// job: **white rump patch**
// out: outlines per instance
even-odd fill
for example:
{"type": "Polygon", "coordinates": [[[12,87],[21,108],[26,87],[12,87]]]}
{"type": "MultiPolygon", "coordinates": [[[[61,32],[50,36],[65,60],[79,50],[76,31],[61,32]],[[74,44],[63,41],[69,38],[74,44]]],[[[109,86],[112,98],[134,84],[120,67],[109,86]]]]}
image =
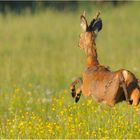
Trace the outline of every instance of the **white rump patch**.
{"type": "Polygon", "coordinates": [[[122,71],[124,77],[125,83],[127,81],[128,77],[128,71],[124,70],[123,69],[123,73],[122,71]]]}

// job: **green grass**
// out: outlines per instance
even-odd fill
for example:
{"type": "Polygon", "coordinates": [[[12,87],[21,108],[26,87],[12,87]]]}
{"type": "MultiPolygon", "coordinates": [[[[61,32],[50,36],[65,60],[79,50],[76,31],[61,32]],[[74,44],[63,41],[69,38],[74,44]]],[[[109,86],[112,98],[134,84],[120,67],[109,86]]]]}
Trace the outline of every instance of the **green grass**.
{"type": "Polygon", "coordinates": [[[118,103],[115,107],[111,108],[105,105],[94,102],[82,96],[78,104],[75,104],[70,94],[69,86],[73,78],[74,77],[81,76],[85,63],[85,56],[81,49],[78,47],[79,33],[80,35],[79,17],[83,10],[88,10],[87,17],[89,21],[97,9],[102,12],[101,16],[103,21],[103,29],[99,34],[97,40],[97,45],[98,57],[101,64],[109,65],[113,71],[121,68],[125,68],[135,73],[138,78],[140,77],[140,62],[140,45],[140,32],[139,28],[140,18],[139,2],[135,2],[113,8],[111,5],[93,7],[88,5],[83,6],[77,11],[63,11],[59,12],[54,10],[49,9],[43,12],[39,12],[34,15],[27,14],[19,15],[8,13],[6,17],[0,16],[0,99],[0,138],[62,138],[140,138],[140,107],[135,107],[129,106],[126,102],[118,103]]]}

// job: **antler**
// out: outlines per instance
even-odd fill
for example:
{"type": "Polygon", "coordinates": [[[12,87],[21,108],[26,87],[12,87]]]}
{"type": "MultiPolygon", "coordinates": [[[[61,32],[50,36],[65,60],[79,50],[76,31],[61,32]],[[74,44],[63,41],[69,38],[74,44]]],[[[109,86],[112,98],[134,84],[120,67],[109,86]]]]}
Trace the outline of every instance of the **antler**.
{"type": "Polygon", "coordinates": [[[93,18],[88,28],[89,31],[94,31],[96,35],[97,35],[97,34],[102,28],[102,20],[99,18],[100,12],[99,10],[93,18]]]}
{"type": "Polygon", "coordinates": [[[83,15],[85,18],[86,14],[85,9],[83,12],[83,15]]]}
{"type": "Polygon", "coordinates": [[[99,10],[94,17],[92,18],[96,20],[99,16],[101,14],[99,10]]]}

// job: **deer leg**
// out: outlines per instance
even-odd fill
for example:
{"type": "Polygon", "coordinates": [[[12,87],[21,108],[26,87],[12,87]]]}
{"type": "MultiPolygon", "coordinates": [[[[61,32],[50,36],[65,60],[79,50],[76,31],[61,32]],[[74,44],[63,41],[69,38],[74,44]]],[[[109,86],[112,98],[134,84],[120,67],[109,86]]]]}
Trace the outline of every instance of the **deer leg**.
{"type": "Polygon", "coordinates": [[[71,94],[73,98],[75,98],[77,94],[76,93],[76,87],[75,89],[76,84],[80,84],[81,87],[82,83],[82,78],[75,78],[77,79],[73,82],[72,83],[70,87],[71,91],[71,94]]]}
{"type": "Polygon", "coordinates": [[[121,75],[120,79],[121,85],[123,89],[126,101],[129,102],[129,98],[127,90],[126,83],[125,83],[123,75],[121,75]]]}
{"type": "Polygon", "coordinates": [[[76,96],[76,92],[75,85],[71,85],[70,89],[71,87],[71,94],[73,98],[76,96]]]}
{"type": "Polygon", "coordinates": [[[131,99],[132,103],[132,105],[137,106],[139,102],[140,98],[140,93],[139,88],[136,87],[132,92],[130,99],[131,99]]]}
{"type": "Polygon", "coordinates": [[[76,92],[75,100],[76,104],[79,100],[82,92],[81,88],[78,88],[76,92]]]}
{"type": "Polygon", "coordinates": [[[140,89],[140,80],[138,79],[137,78],[138,86],[139,91],[140,89]]]}
{"type": "Polygon", "coordinates": [[[123,81],[122,86],[123,90],[125,95],[126,101],[129,102],[128,92],[127,91],[126,85],[123,81]]]}

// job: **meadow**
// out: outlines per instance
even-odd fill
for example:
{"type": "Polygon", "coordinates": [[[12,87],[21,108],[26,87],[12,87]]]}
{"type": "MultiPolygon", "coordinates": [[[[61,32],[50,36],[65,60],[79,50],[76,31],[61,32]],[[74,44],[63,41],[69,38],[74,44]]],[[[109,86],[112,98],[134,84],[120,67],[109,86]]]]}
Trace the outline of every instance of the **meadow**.
{"type": "Polygon", "coordinates": [[[123,68],[130,70],[140,79],[140,62],[140,32],[139,28],[140,22],[140,18],[139,2],[134,2],[123,5],[114,8],[110,5],[103,6],[99,5],[99,6],[84,5],[76,11],[72,11],[68,10],[64,11],[59,11],[52,9],[48,9],[44,11],[33,14],[27,13],[19,15],[9,12],[6,16],[0,15],[0,138],[5,139],[11,138],[12,139],[39,139],[43,138],[50,139],[71,139],[84,138],[88,139],[101,138],[99,139],[119,138],[123,139],[130,138],[140,138],[140,106],[134,107],[124,102],[119,103],[111,108],[105,105],[97,103],[82,96],[79,102],[76,105],[70,94],[69,86],[74,77],[81,76],[85,63],[85,54],[78,46],[79,35],[81,31],[79,24],[79,18],[84,9],[87,11],[87,19],[90,20],[98,9],[101,11],[101,15],[103,22],[103,29],[98,35],[96,44],[97,46],[98,58],[101,64],[108,65],[112,70],[116,70],[123,68]]]}

